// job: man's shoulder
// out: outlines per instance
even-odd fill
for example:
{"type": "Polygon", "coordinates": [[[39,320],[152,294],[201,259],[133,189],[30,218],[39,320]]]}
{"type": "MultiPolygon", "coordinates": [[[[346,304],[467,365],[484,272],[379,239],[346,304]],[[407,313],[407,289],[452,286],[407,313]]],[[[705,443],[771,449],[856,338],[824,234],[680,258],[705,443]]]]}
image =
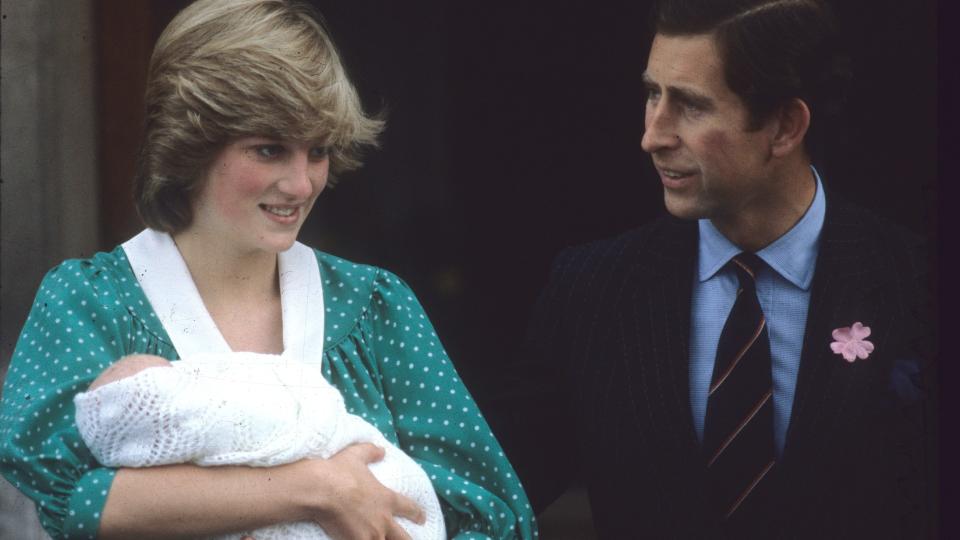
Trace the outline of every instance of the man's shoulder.
{"type": "Polygon", "coordinates": [[[566,305],[579,306],[573,310],[604,306],[608,307],[620,301],[626,291],[634,291],[648,283],[656,283],[659,277],[685,267],[692,268],[695,263],[697,236],[697,221],[684,221],[665,214],[651,222],[610,237],[570,246],[562,250],[554,259],[547,283],[545,295],[566,305]]]}
{"type": "Polygon", "coordinates": [[[694,251],[697,235],[697,221],[682,220],[665,213],[651,222],[620,233],[616,235],[570,246],[560,252],[554,262],[554,268],[576,266],[583,270],[610,272],[624,271],[639,264],[661,259],[678,259],[694,251]]]}
{"type": "MultiPolygon", "coordinates": [[[[869,253],[889,262],[894,268],[906,265],[913,267],[927,265],[929,245],[925,237],[878,213],[858,205],[834,194],[830,194],[821,240],[832,248],[841,249],[848,247],[861,253],[869,253]]],[[[872,263],[881,262],[876,260],[872,263]]]]}
{"type": "Polygon", "coordinates": [[[875,235],[893,235],[896,239],[907,240],[912,238],[919,241],[920,236],[903,226],[873,210],[871,210],[837,194],[831,192],[828,199],[826,214],[826,225],[838,225],[858,230],[862,234],[875,235]]]}

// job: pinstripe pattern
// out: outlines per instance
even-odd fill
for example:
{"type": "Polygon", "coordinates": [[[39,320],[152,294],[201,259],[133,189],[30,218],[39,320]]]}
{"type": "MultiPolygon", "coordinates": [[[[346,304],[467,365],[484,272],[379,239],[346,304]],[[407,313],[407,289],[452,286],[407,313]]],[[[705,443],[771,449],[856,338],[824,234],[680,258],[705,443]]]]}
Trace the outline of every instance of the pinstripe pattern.
{"type": "MultiPolygon", "coordinates": [[[[522,359],[529,366],[528,375],[504,403],[501,424],[493,426],[538,510],[560,493],[570,479],[579,476],[587,483],[597,530],[602,538],[720,538],[720,519],[707,498],[706,465],[692,422],[688,377],[690,302],[697,248],[697,225],[667,217],[616,238],[566,249],[557,258],[534,313],[522,359]]],[[[923,420],[915,414],[906,415],[888,390],[895,355],[929,339],[929,327],[909,322],[923,275],[920,254],[910,237],[830,194],[821,241],[792,416],[783,456],[764,478],[772,504],[779,508],[764,537],[899,537],[903,527],[920,528],[911,501],[923,500],[916,475],[924,469],[915,444],[922,439],[923,420]],[[830,330],[859,320],[872,327],[876,350],[867,362],[839,362],[829,349],[830,330]]]]}

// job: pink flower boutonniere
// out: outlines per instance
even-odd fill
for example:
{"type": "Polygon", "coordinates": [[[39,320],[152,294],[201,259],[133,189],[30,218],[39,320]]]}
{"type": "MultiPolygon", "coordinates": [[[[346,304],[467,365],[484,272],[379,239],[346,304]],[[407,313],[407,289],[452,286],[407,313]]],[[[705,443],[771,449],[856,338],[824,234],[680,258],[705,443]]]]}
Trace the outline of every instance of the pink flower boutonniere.
{"type": "Polygon", "coordinates": [[[844,327],[833,330],[832,336],[835,340],[830,346],[832,351],[837,354],[842,355],[846,361],[852,362],[858,358],[862,360],[867,358],[874,350],[874,344],[866,339],[871,333],[871,329],[859,322],[855,322],[851,327],[844,327]]]}

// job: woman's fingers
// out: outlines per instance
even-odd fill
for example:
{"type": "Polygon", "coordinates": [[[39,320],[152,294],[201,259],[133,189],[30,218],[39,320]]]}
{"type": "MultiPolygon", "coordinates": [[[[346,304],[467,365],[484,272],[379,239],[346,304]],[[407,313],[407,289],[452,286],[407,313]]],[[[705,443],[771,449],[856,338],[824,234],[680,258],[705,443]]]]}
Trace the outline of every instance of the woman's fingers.
{"type": "Polygon", "coordinates": [[[352,454],[366,464],[377,462],[383,459],[385,455],[385,450],[382,448],[371,443],[359,443],[348,446],[340,452],[352,454]]]}
{"type": "Polygon", "coordinates": [[[409,536],[396,520],[401,517],[417,523],[426,523],[426,512],[418,506],[415,501],[384,486],[370,470],[369,465],[384,458],[386,449],[368,443],[350,445],[328,459],[322,469],[322,480],[315,485],[326,492],[315,499],[320,502],[314,519],[325,529],[332,538],[373,538],[393,540],[410,540],[409,536]]]}
{"type": "Polygon", "coordinates": [[[393,522],[390,527],[385,536],[385,540],[413,540],[407,533],[400,525],[395,522],[393,522]]]}
{"type": "MultiPolygon", "coordinates": [[[[405,518],[420,524],[426,522],[426,516],[424,510],[411,499],[402,495],[394,493],[393,502],[392,515],[405,518]]],[[[385,449],[369,443],[354,444],[343,451],[356,452],[357,456],[365,463],[368,464],[382,460],[385,455],[385,449]]]]}
{"type": "Polygon", "coordinates": [[[411,499],[402,495],[396,494],[394,502],[394,508],[393,515],[405,518],[419,524],[424,524],[426,520],[426,515],[424,510],[415,502],[411,499]]]}

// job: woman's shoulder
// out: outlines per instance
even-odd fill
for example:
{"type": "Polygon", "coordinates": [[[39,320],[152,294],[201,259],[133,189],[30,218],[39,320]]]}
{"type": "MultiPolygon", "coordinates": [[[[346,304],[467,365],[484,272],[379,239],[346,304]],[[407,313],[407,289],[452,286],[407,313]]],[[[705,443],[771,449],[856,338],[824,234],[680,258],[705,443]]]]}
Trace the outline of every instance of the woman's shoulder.
{"type": "Polygon", "coordinates": [[[322,283],[324,308],[326,316],[326,333],[329,338],[327,344],[334,344],[358,329],[361,321],[373,313],[372,317],[378,318],[378,314],[398,309],[406,310],[410,304],[417,302],[413,292],[405,282],[393,272],[377,266],[355,262],[317,249],[313,249],[318,262],[322,283]]]}
{"type": "Polygon", "coordinates": [[[398,288],[409,289],[405,282],[390,270],[369,264],[359,263],[313,248],[315,254],[317,258],[325,293],[337,294],[349,297],[388,293],[398,288]]]}
{"type": "Polygon", "coordinates": [[[88,258],[71,258],[63,261],[49,270],[43,279],[41,287],[45,289],[56,288],[69,288],[71,294],[78,294],[82,290],[96,293],[113,292],[137,285],[137,281],[130,268],[129,263],[121,246],[117,247],[110,251],[98,252],[88,258]]]}
{"type": "Polygon", "coordinates": [[[358,288],[357,292],[372,287],[375,281],[385,270],[376,266],[354,262],[312,247],[318,263],[325,288],[348,289],[345,293],[358,288]]]}

